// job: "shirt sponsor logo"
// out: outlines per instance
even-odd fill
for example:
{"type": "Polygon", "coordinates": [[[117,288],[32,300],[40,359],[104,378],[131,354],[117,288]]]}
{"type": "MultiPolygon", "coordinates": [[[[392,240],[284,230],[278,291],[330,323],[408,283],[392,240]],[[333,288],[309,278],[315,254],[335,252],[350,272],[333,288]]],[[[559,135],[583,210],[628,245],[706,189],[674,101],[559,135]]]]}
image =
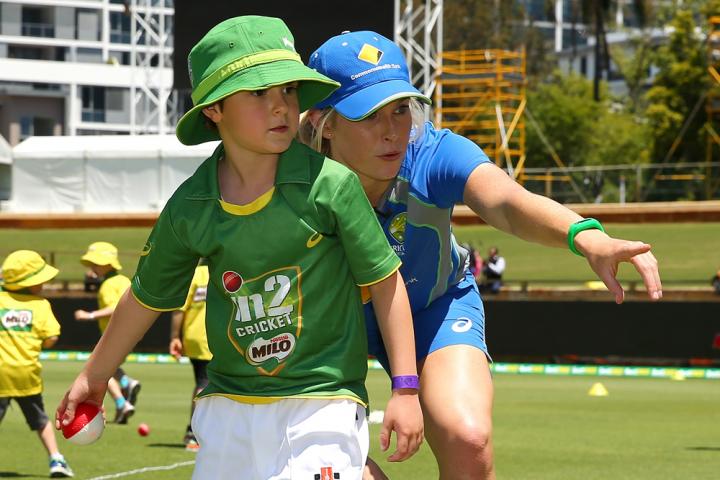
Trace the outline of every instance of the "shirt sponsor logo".
{"type": "Polygon", "coordinates": [[[31,310],[19,310],[9,309],[11,310],[0,309],[0,320],[4,329],[12,331],[30,331],[32,327],[32,323],[33,315],[31,310]]]}
{"type": "Polygon", "coordinates": [[[260,333],[268,332],[292,325],[292,318],[289,313],[287,313],[282,315],[257,321],[255,324],[235,328],[235,331],[239,338],[248,335],[254,335],[260,333]]]}
{"type": "Polygon", "coordinates": [[[268,339],[260,337],[254,340],[248,347],[246,351],[246,360],[251,364],[257,366],[261,365],[269,360],[274,358],[280,363],[291,354],[295,347],[296,343],[295,337],[290,333],[284,333],[268,339]]]}
{"type": "Polygon", "coordinates": [[[323,234],[317,232],[315,233],[309,237],[306,243],[307,248],[312,248],[318,244],[323,238],[323,234]]]}
{"type": "Polygon", "coordinates": [[[228,296],[234,307],[227,331],[229,340],[250,365],[255,366],[262,375],[276,375],[288,360],[287,357],[293,353],[302,328],[302,295],[300,291],[300,267],[283,267],[263,274],[254,278],[245,278],[240,285],[231,285],[238,289],[228,296]]]}
{"type": "Polygon", "coordinates": [[[140,254],[140,256],[147,256],[150,252],[152,248],[152,244],[151,242],[147,242],[144,246],[140,254]]]}

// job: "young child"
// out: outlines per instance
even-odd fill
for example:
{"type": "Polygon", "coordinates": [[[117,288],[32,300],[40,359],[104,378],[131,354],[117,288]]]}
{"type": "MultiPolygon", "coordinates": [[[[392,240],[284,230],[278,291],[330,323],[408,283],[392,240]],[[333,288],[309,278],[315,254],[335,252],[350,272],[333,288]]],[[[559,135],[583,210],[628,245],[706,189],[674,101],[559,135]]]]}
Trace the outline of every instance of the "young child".
{"type": "Polygon", "coordinates": [[[46,263],[37,252],[19,249],[8,256],[2,266],[2,289],[0,293],[0,423],[13,399],[18,403],[31,430],[36,431],[43,445],[50,456],[50,478],[72,477],[73,473],[57,446],[55,435],[44,409],[42,394],[43,388],[39,358],[42,349],[52,348],[60,335],[60,326],[47,300],[39,296],[44,283],[58,275],[58,270],[46,263]]]}
{"type": "Polygon", "coordinates": [[[367,347],[360,288],[368,285],[388,352],[394,390],[387,405],[380,446],[387,450],[392,429],[397,433],[397,449],[388,460],[401,461],[413,454],[421,444],[423,431],[409,302],[399,270],[400,261],[388,244],[354,173],[295,141],[300,113],[332,92],[339,85],[305,66],[295,51],[292,34],[279,18],[248,16],[229,19],[212,28],[189,54],[194,106],[179,122],[176,136],[186,145],[221,139],[219,147],[171,197],[160,216],[143,251],[130,293],[125,293],[95,350],[56,411],[56,427],[71,421],[79,401],[100,403],[111,373],[158,316],[159,310],[175,310],[183,305],[198,258],[208,258],[209,271],[206,328],[212,359],[208,366],[209,383],[198,398],[191,426],[201,446],[196,461],[193,479],[223,478],[268,479],[295,478],[361,478],[369,445],[366,412],[367,347]]]}
{"type": "MultiPolygon", "coordinates": [[[[119,273],[122,268],[118,258],[118,250],[113,244],[106,242],[96,242],[91,244],[81,259],[81,263],[90,269],[96,278],[100,279],[97,295],[99,309],[94,311],[76,310],[74,314],[76,321],[97,321],[102,334],[106,329],[112,314],[124,292],[131,286],[129,278],[119,273]]],[[[113,378],[109,378],[108,390],[116,405],[116,413],[114,422],[120,424],[127,424],[129,417],[134,414],[136,401],[141,387],[140,382],[126,375],[122,369],[118,368],[113,378]]]]}
{"type": "MultiPolygon", "coordinates": [[[[187,356],[192,364],[195,382],[191,403],[191,418],[195,408],[194,398],[208,385],[207,365],[212,357],[208,345],[205,327],[207,288],[209,281],[209,270],[203,259],[195,270],[185,303],[181,309],[173,312],[170,337],[169,352],[178,359],[183,355],[187,356]]],[[[199,445],[189,422],[186,428],[183,442],[188,451],[197,452],[199,445]]]]}

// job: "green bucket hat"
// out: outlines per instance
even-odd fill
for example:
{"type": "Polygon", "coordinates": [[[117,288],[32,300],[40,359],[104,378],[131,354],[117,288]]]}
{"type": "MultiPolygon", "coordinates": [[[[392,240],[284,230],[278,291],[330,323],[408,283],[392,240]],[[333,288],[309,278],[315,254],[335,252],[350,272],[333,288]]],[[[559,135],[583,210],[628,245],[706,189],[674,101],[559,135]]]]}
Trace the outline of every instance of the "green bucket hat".
{"type": "Polygon", "coordinates": [[[202,109],[241,90],[260,90],[295,81],[299,81],[298,96],[300,111],[304,111],[328,96],[338,87],[338,83],[305,66],[294,48],[294,38],[284,22],[277,18],[258,16],[242,16],[225,20],[211,29],[193,48],[187,58],[192,88],[192,99],[194,107],[181,118],[176,129],[177,138],[185,145],[192,145],[219,139],[217,131],[206,127],[202,109]]]}

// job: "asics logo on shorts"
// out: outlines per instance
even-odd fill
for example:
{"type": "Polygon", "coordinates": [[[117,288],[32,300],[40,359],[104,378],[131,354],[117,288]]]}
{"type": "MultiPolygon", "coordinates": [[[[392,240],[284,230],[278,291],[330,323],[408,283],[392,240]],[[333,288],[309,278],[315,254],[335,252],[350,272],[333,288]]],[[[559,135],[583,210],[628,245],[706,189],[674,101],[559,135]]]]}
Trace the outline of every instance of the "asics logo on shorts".
{"type": "Polygon", "coordinates": [[[323,235],[317,232],[312,235],[308,239],[306,244],[307,248],[312,248],[318,244],[322,239],[323,235]]]}
{"type": "Polygon", "coordinates": [[[466,332],[471,329],[472,325],[472,320],[468,318],[464,317],[460,317],[454,322],[452,326],[452,330],[458,333],[462,333],[466,332]]]}

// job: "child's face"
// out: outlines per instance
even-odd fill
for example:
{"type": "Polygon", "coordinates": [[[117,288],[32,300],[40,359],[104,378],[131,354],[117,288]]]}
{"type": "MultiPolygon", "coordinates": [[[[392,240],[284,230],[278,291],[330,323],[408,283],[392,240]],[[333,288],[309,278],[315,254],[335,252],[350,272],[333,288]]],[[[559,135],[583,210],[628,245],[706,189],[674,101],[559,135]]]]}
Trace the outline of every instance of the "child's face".
{"type": "Polygon", "coordinates": [[[330,157],[343,163],[362,176],[381,181],[391,180],[396,177],[404,159],[409,139],[412,121],[408,98],[392,102],[360,121],[350,121],[337,114],[330,125],[322,134],[330,140],[331,150],[330,157]]]}
{"type": "Polygon", "coordinates": [[[279,154],[288,149],[298,130],[299,116],[299,107],[297,95],[298,82],[294,82],[258,91],[241,91],[225,98],[222,109],[210,107],[204,110],[217,125],[223,141],[233,143],[237,147],[248,152],[264,154],[279,154]]]}
{"type": "Polygon", "coordinates": [[[101,265],[91,264],[90,267],[91,270],[96,277],[102,277],[109,272],[112,268],[111,266],[107,265],[101,265]]]}

